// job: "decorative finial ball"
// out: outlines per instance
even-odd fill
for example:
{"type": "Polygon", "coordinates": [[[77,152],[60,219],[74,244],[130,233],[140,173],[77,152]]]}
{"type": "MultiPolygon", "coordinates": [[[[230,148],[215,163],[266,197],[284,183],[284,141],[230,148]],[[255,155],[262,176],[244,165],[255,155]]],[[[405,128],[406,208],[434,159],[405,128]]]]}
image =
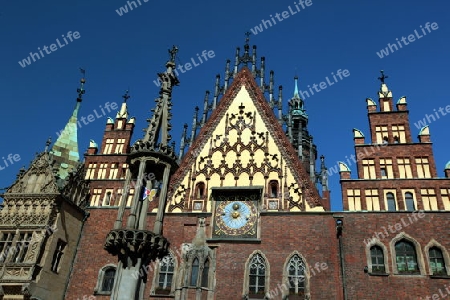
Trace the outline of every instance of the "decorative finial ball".
{"type": "Polygon", "coordinates": [[[83,85],[86,81],[83,77],[80,81],[83,85]]]}
{"type": "Polygon", "coordinates": [[[232,207],[233,207],[234,210],[238,210],[240,207],[241,206],[237,203],[234,203],[232,207]]]}

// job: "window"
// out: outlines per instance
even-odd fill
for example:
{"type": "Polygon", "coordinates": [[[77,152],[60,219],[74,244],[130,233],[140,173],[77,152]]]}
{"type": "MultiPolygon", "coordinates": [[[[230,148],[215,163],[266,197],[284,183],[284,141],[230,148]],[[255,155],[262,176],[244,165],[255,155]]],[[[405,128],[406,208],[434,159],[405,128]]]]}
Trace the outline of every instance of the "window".
{"type": "Polygon", "coordinates": [[[113,289],[116,272],[116,266],[111,264],[110,264],[101,268],[98,274],[98,277],[96,286],[94,289],[94,293],[97,295],[110,295],[113,289]]]}
{"type": "Polygon", "coordinates": [[[347,196],[349,208],[349,210],[361,210],[361,205],[360,190],[358,189],[350,189],[348,190],[347,191],[347,196]]]}
{"type": "Polygon", "coordinates": [[[0,241],[0,263],[3,262],[5,262],[8,257],[8,255],[11,251],[12,241],[14,237],[14,233],[3,233],[1,238],[0,241]]]}
{"type": "Polygon", "coordinates": [[[365,191],[366,209],[369,211],[378,211],[380,210],[379,199],[378,190],[374,189],[367,189],[365,191]]]}
{"type": "Polygon", "coordinates": [[[195,193],[195,199],[203,199],[205,196],[205,184],[202,182],[200,182],[196,184],[195,193]]]}
{"type": "Polygon", "coordinates": [[[300,256],[296,254],[290,259],[287,267],[287,271],[289,287],[289,294],[304,294],[305,286],[305,267],[304,263],[300,257],[300,256]]]}
{"type": "Polygon", "coordinates": [[[434,189],[421,189],[421,194],[423,206],[424,211],[425,210],[438,210],[437,203],[437,198],[434,189]]]}
{"type": "Polygon", "coordinates": [[[191,274],[190,286],[194,286],[194,288],[197,284],[197,280],[199,271],[199,262],[198,258],[195,258],[193,261],[192,265],[191,274]]]}
{"type": "Polygon", "coordinates": [[[113,145],[114,143],[114,139],[107,139],[106,142],[105,149],[103,154],[111,154],[113,145]]]}
{"type": "Polygon", "coordinates": [[[116,272],[115,268],[108,268],[104,273],[102,283],[102,291],[105,292],[111,292],[113,288],[114,282],[114,280],[116,272]]]}
{"type": "Polygon", "coordinates": [[[165,257],[160,261],[159,267],[158,290],[171,290],[173,275],[174,277],[174,259],[172,255],[169,255],[165,257]]]}
{"type": "Polygon", "coordinates": [[[67,243],[59,239],[56,246],[55,252],[54,252],[51,266],[51,270],[56,273],[58,272],[59,266],[64,252],[63,252],[67,243]]]}
{"type": "Polygon", "coordinates": [[[109,179],[115,179],[117,178],[118,170],[118,165],[117,163],[113,163],[112,162],[110,171],[109,175],[109,179]]]}
{"type": "Polygon", "coordinates": [[[416,165],[418,178],[431,178],[430,169],[428,158],[424,157],[420,157],[422,158],[415,158],[416,165]]]}
{"type": "Polygon", "coordinates": [[[444,207],[445,210],[450,210],[450,189],[446,188],[444,189],[440,189],[441,194],[442,198],[442,200],[444,207]]]}
{"type": "Polygon", "coordinates": [[[402,143],[406,143],[406,138],[405,129],[404,125],[392,125],[392,132],[394,139],[394,140],[397,144],[398,142],[402,143]]]}
{"type": "Polygon", "coordinates": [[[374,179],[376,178],[375,171],[375,163],[373,159],[365,159],[362,161],[363,169],[363,178],[366,179],[374,179]]]}
{"type": "Polygon", "coordinates": [[[120,175],[120,179],[125,179],[127,172],[128,168],[128,164],[124,163],[123,165],[122,163],[122,169],[120,175]]]}
{"type": "Polygon", "coordinates": [[[102,189],[94,189],[93,192],[91,200],[91,206],[95,206],[99,205],[99,202],[102,191],[102,189]]]}
{"type": "Polygon", "coordinates": [[[125,139],[121,138],[123,139],[118,139],[117,142],[116,149],[115,153],[118,154],[122,154],[123,152],[125,141],[125,139]]]}
{"type": "Polygon", "coordinates": [[[274,180],[272,180],[269,182],[270,194],[270,198],[278,198],[278,181],[274,180]]]}
{"type": "Polygon", "coordinates": [[[389,191],[386,195],[387,206],[387,210],[390,211],[396,211],[396,204],[394,196],[394,194],[390,192],[389,191]]]}
{"type": "Polygon", "coordinates": [[[415,209],[413,194],[410,192],[406,192],[405,194],[405,198],[406,210],[410,211],[414,211],[415,209]]]}
{"type": "Polygon", "coordinates": [[[405,240],[401,240],[395,244],[396,262],[398,273],[407,274],[419,274],[419,270],[417,262],[416,252],[414,246],[411,242],[405,240]]]}
{"type": "Polygon", "coordinates": [[[433,247],[429,249],[429,254],[430,264],[432,275],[446,275],[446,269],[442,251],[437,247],[433,247]]]}
{"type": "Polygon", "coordinates": [[[411,168],[410,159],[408,158],[398,158],[397,160],[399,171],[399,178],[413,178],[411,168]]]}
{"type": "Polygon", "coordinates": [[[134,194],[135,190],[134,188],[130,188],[128,193],[128,197],[126,206],[131,206],[132,201],[134,194]]]}
{"type": "Polygon", "coordinates": [[[102,206],[109,206],[111,202],[111,193],[112,195],[111,191],[107,191],[105,195],[104,200],[102,204],[102,206]]]}
{"type": "Polygon", "coordinates": [[[203,272],[202,270],[201,286],[204,287],[208,288],[209,286],[208,282],[209,276],[209,260],[205,260],[207,261],[204,263],[203,272]]]}
{"type": "Polygon", "coordinates": [[[375,130],[376,132],[376,140],[378,144],[381,144],[385,142],[385,139],[387,142],[388,132],[388,127],[386,126],[376,126],[375,130]]]}
{"type": "Polygon", "coordinates": [[[106,172],[108,164],[106,163],[102,163],[101,165],[100,163],[100,168],[98,173],[98,177],[96,178],[100,179],[104,179],[106,175],[106,172]]]}
{"type": "Polygon", "coordinates": [[[264,294],[265,290],[266,265],[263,257],[259,254],[255,254],[252,258],[250,262],[249,269],[249,294],[264,294]]]}
{"type": "Polygon", "coordinates": [[[382,248],[379,246],[372,246],[370,249],[371,260],[372,268],[372,273],[385,273],[385,269],[384,256],[382,248]]]}
{"type": "Polygon", "coordinates": [[[32,233],[21,233],[17,242],[14,249],[14,253],[12,258],[11,261],[17,263],[23,263],[32,237],[32,233]]]}
{"type": "Polygon", "coordinates": [[[94,177],[95,172],[97,165],[96,163],[90,163],[87,170],[86,174],[85,179],[93,179],[94,177]]]}
{"type": "Polygon", "coordinates": [[[381,178],[383,179],[390,178],[394,178],[393,174],[392,159],[380,159],[381,178]]]}

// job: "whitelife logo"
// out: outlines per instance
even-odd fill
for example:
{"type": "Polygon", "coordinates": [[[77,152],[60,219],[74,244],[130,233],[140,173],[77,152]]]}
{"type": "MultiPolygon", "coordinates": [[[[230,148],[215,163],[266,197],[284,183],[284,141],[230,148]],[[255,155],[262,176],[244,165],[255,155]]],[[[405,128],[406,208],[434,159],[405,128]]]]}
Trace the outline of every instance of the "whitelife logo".
{"type": "Polygon", "coordinates": [[[276,18],[279,22],[280,22],[294,15],[312,5],[312,0],[308,0],[304,1],[303,0],[299,0],[297,5],[297,2],[293,2],[296,9],[294,11],[290,5],[288,7],[289,11],[284,11],[280,14],[279,12],[275,13],[275,18],[271,15],[269,15],[269,16],[272,21],[268,20],[262,19],[260,24],[249,30],[255,35],[259,33],[264,31],[264,29],[268,29],[270,27],[277,24],[275,19],[276,18]]]}
{"type": "MultiPolygon", "coordinates": [[[[408,45],[416,40],[416,38],[419,39],[427,35],[427,33],[424,28],[420,25],[421,30],[423,34],[424,35],[420,35],[417,30],[414,30],[414,34],[410,34],[406,39],[406,37],[402,36],[400,40],[396,38],[397,43],[400,48],[402,48],[402,44],[400,41],[401,40],[405,46],[408,45]],[[405,40],[408,39],[409,43],[405,40]]],[[[380,58],[381,59],[393,52],[399,50],[396,44],[392,44],[388,43],[387,47],[383,49],[376,53],[380,58]]],[[[425,27],[430,34],[432,28],[432,30],[436,30],[439,28],[437,23],[435,22],[432,23],[428,22],[425,25],[425,27]]]]}
{"type": "Polygon", "coordinates": [[[71,43],[72,42],[77,39],[81,37],[79,32],[77,31],[73,32],[69,31],[66,36],[62,35],[63,41],[64,39],[65,44],[62,44],[59,39],[58,37],[56,40],[56,45],[55,43],[51,44],[48,48],[45,44],[42,50],[39,46],[38,48],[38,52],[40,53],[36,53],[30,52],[29,56],[21,61],[18,62],[21,67],[24,68],[29,65],[30,65],[32,61],[35,62],[40,59],[44,57],[44,55],[43,50],[47,54],[51,54],[51,53],[56,51],[59,49],[64,47],[70,43],[66,40],[69,39],[71,43]]]}

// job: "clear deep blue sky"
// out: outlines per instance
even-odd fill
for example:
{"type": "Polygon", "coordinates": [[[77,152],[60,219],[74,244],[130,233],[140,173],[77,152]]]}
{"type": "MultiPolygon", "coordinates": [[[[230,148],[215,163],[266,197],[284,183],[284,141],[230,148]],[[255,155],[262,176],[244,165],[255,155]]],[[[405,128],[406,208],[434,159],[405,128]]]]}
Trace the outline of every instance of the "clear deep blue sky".
{"type": "MultiPolygon", "coordinates": [[[[142,5],[120,16],[115,11],[128,3],[124,0],[102,1],[77,0],[69,3],[54,0],[28,1],[3,0],[0,9],[0,79],[2,105],[0,157],[18,154],[22,160],[0,171],[0,188],[9,186],[22,166],[28,166],[36,152],[42,151],[49,136],[55,141],[57,132],[64,127],[74,108],[81,67],[86,69],[86,91],[79,116],[87,116],[107,102],[120,104],[125,90],[130,88],[129,112],[138,119],[134,139],[140,138],[159,90],[153,83],[157,72],[164,71],[164,65],[168,58],[167,49],[175,44],[180,48],[177,63],[185,63],[205,49],[214,51],[215,57],[179,76],[181,83],[173,92],[173,135],[178,147],[183,123],[191,124],[195,105],[202,107],[205,89],[213,91],[215,75],[224,71],[226,58],[234,59],[235,46],[243,46],[246,32],[278,13],[288,11],[289,17],[252,37],[250,43],[258,45],[258,57],[266,56],[267,78],[270,69],[275,71],[275,86],[284,85],[284,102],[292,96],[294,74],[300,77],[300,90],[307,90],[307,85],[318,84],[339,69],[348,69],[350,76],[305,99],[310,131],[321,155],[325,155],[328,167],[354,153],[352,128],[358,128],[370,137],[365,100],[367,96],[377,100],[379,70],[384,69],[388,77],[387,82],[396,100],[406,94],[410,113],[410,121],[416,122],[440,107],[450,105],[448,94],[450,38],[449,2],[443,0],[430,2],[420,1],[312,1],[312,5],[297,13],[294,1],[168,1],[140,0],[142,5]],[[49,46],[58,39],[65,44],[61,36],[69,31],[79,31],[79,38],[23,68],[17,63],[45,45],[49,46]],[[422,37],[381,59],[376,52],[413,33],[416,29],[422,37]],[[424,36],[421,29],[428,22],[436,22],[439,28],[424,36]],[[296,14],[289,13],[289,5],[296,14]]],[[[450,160],[449,145],[450,116],[446,115],[430,125],[437,169],[441,177],[445,163],[450,160]]],[[[79,152],[84,154],[91,138],[100,144],[106,120],[105,116],[79,128],[79,152]]],[[[339,176],[335,174],[329,178],[332,195],[332,209],[342,209],[339,176]]],[[[412,134],[416,142],[418,129],[411,123],[412,134]]],[[[357,169],[352,165],[352,177],[357,169]]],[[[0,167],[6,167],[1,158],[0,167]]],[[[116,112],[107,115],[114,117],[116,112]]]]}

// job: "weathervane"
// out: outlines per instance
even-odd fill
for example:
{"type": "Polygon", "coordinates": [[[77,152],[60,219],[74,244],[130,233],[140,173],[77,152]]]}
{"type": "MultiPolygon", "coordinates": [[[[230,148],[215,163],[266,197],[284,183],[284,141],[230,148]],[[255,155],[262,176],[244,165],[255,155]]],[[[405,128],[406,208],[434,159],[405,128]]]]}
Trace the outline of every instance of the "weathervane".
{"type": "Polygon", "coordinates": [[[381,82],[383,84],[385,83],[385,79],[389,77],[384,75],[384,71],[383,70],[379,71],[381,72],[381,77],[378,78],[381,82]]]}

